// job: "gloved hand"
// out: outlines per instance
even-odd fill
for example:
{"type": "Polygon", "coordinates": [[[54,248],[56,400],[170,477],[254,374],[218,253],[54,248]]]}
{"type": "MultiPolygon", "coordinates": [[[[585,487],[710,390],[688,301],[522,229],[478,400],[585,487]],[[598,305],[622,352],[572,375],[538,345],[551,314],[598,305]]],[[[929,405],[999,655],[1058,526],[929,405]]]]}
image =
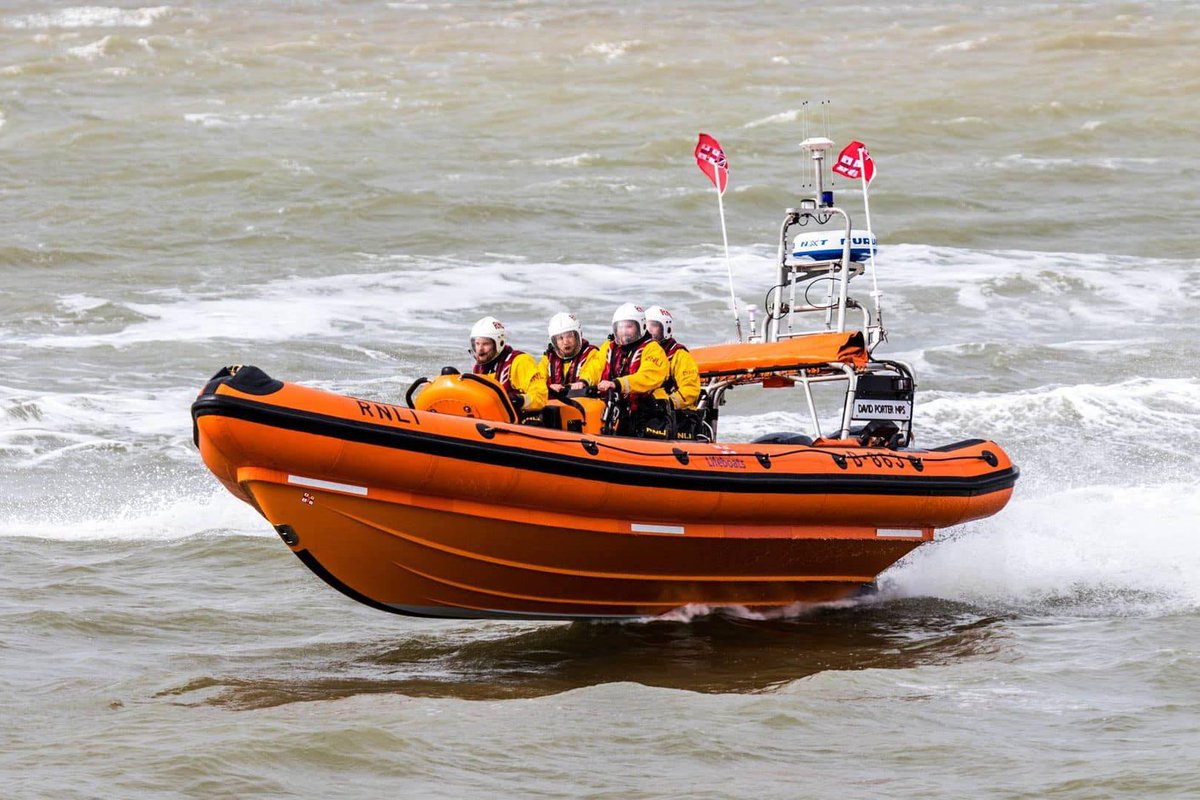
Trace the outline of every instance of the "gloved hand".
{"type": "Polygon", "coordinates": [[[514,408],[518,413],[522,411],[525,405],[525,399],[523,394],[513,392],[509,396],[514,408]]]}

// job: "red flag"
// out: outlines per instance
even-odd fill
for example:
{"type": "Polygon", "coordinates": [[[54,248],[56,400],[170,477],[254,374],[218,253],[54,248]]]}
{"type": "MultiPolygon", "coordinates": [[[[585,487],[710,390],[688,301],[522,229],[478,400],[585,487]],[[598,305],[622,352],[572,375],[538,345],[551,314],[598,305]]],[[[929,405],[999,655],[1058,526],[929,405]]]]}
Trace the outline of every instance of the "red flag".
{"type": "Polygon", "coordinates": [[[700,133],[698,142],[694,152],[698,167],[704,172],[717,188],[722,195],[725,190],[728,182],[728,163],[723,150],[716,139],[705,133],[700,133]]]}
{"type": "Polygon", "coordinates": [[[874,163],[865,145],[855,139],[842,150],[832,167],[832,171],[847,178],[858,180],[862,177],[865,168],[865,180],[869,185],[875,174],[875,168],[874,163]]]}

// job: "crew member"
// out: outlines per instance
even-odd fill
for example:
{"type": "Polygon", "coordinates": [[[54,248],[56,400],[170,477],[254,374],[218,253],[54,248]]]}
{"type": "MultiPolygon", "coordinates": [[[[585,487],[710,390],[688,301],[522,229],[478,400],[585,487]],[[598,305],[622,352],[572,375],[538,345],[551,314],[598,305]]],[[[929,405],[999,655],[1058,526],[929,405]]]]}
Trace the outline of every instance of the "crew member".
{"type": "Polygon", "coordinates": [[[673,317],[667,309],[653,305],[645,310],[649,335],[661,345],[669,361],[670,373],[663,387],[667,394],[673,408],[677,410],[690,410],[695,408],[700,395],[701,383],[697,364],[687,348],[673,337],[673,317]]]}
{"type": "Polygon", "coordinates": [[[550,391],[557,394],[572,389],[581,389],[587,386],[594,386],[599,382],[603,366],[599,349],[583,338],[581,324],[574,314],[562,312],[551,317],[548,326],[549,344],[538,365],[539,370],[547,382],[550,391]]]}
{"type": "Polygon", "coordinates": [[[487,316],[477,321],[472,328],[470,336],[471,352],[476,362],[472,370],[475,374],[492,376],[509,395],[518,411],[535,412],[544,408],[547,401],[547,389],[545,380],[532,357],[505,344],[505,327],[496,317],[487,316]]]}
{"type": "Polygon", "coordinates": [[[635,435],[656,438],[672,438],[673,428],[667,397],[662,387],[669,375],[669,364],[661,346],[651,338],[646,329],[646,319],[643,307],[627,302],[615,311],[612,320],[612,334],[601,350],[603,368],[597,388],[603,395],[614,390],[619,394],[623,413],[615,430],[619,435],[635,435]]]}

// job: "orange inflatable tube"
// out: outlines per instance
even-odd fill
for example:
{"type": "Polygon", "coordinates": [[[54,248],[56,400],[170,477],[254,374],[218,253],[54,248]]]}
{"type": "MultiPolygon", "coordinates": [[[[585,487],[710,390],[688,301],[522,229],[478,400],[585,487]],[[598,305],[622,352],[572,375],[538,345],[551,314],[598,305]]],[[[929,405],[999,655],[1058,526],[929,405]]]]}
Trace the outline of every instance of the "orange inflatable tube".
{"type": "Polygon", "coordinates": [[[205,387],[192,407],[196,441],[206,465],[231,492],[257,509],[310,569],[343,593],[375,608],[413,615],[457,617],[595,618],[654,615],[688,604],[733,605],[762,609],[843,598],[859,590],[913,548],[932,539],[936,529],[995,514],[1008,502],[1019,471],[996,444],[976,439],[932,450],[867,448],[843,441],[815,445],[690,443],[598,436],[595,407],[563,404],[564,428],[578,415],[578,431],[519,425],[506,398],[475,376],[441,376],[416,396],[412,407],[348,397],[273,380],[253,367],[231,374],[226,369],[205,387]]]}

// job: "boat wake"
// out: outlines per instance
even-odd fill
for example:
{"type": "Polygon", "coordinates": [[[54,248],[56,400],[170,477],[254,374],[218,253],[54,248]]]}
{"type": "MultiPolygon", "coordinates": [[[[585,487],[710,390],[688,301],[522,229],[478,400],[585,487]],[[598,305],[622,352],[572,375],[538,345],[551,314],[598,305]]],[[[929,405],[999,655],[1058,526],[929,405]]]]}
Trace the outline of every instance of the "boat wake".
{"type": "Polygon", "coordinates": [[[1200,515],[1200,485],[1193,483],[1166,483],[1150,486],[1103,485],[1070,489],[1030,498],[1017,495],[1004,515],[962,526],[945,539],[914,552],[879,579],[883,595],[894,597],[930,596],[987,607],[1001,606],[1024,612],[1051,609],[1057,614],[1108,615],[1166,614],[1191,611],[1200,606],[1200,540],[1196,536],[1196,520],[1200,515]]]}

